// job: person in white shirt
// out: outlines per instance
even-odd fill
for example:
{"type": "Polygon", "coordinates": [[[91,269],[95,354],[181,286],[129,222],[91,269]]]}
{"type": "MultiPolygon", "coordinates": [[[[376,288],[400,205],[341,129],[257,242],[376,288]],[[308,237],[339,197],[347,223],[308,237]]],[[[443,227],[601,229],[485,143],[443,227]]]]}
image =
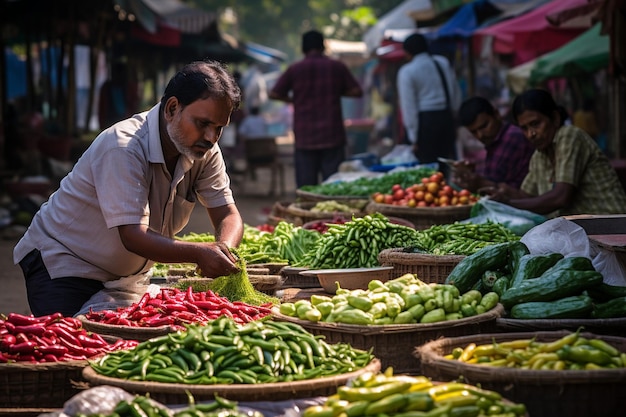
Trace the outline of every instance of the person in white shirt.
{"type": "MultiPolygon", "coordinates": [[[[397,75],[397,87],[400,108],[408,142],[413,145],[413,150],[420,163],[430,163],[437,162],[437,157],[442,157],[456,159],[456,125],[453,117],[461,103],[461,93],[453,70],[445,57],[429,53],[427,41],[422,34],[412,34],[403,41],[403,48],[407,57],[410,61],[401,67],[397,75]]],[[[446,171],[447,167],[442,167],[442,171],[446,171]]]]}
{"type": "Polygon", "coordinates": [[[252,107],[249,114],[245,117],[239,126],[238,132],[241,137],[245,139],[250,139],[262,137],[267,137],[267,123],[263,116],[261,115],[258,107],[252,107]]]}

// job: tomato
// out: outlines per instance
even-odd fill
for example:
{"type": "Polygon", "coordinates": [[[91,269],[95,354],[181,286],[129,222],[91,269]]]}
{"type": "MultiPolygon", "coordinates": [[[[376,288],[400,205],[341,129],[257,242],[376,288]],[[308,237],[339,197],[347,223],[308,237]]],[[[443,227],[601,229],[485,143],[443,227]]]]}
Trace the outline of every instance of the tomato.
{"type": "Polygon", "coordinates": [[[447,195],[442,195],[444,196],[440,196],[438,201],[440,206],[447,205],[448,205],[450,201],[450,197],[447,195]]]}
{"type": "Polygon", "coordinates": [[[417,202],[414,198],[407,200],[407,206],[412,207],[416,207],[417,203],[417,202]]]}
{"type": "Polygon", "coordinates": [[[384,201],[384,195],[381,193],[377,193],[374,198],[374,201],[377,203],[383,203],[384,201]]]}
{"type": "Polygon", "coordinates": [[[459,191],[458,195],[461,196],[470,196],[471,194],[471,192],[470,191],[466,189],[463,189],[459,191]]]}
{"type": "Polygon", "coordinates": [[[442,181],[444,177],[443,174],[444,173],[438,172],[434,173],[429,177],[430,182],[433,182],[438,183],[442,181]]]}
{"type": "Polygon", "coordinates": [[[444,194],[451,197],[454,193],[454,189],[449,185],[444,185],[442,188],[442,192],[446,193],[444,194]]]}
{"type": "Polygon", "coordinates": [[[405,192],[401,187],[400,189],[396,189],[393,193],[393,196],[394,200],[400,200],[404,198],[406,193],[405,192]]]}
{"type": "Polygon", "coordinates": [[[426,191],[426,185],[423,183],[419,183],[421,184],[415,184],[413,187],[415,188],[415,192],[422,191],[422,192],[426,191]]]}
{"type": "Polygon", "coordinates": [[[386,204],[391,204],[393,201],[393,196],[390,194],[385,194],[383,197],[383,202],[386,204]]]}
{"type": "Polygon", "coordinates": [[[422,190],[415,192],[415,199],[418,201],[422,201],[424,198],[425,194],[426,193],[422,190]]]}
{"type": "Polygon", "coordinates": [[[428,192],[432,194],[437,194],[437,193],[439,190],[439,184],[436,182],[429,182],[426,186],[428,192]]]}
{"type": "Polygon", "coordinates": [[[417,202],[417,207],[426,207],[427,205],[427,203],[423,200],[417,202]]]}
{"type": "Polygon", "coordinates": [[[392,187],[392,192],[394,192],[400,189],[402,189],[402,186],[399,184],[394,184],[392,187]]]}
{"type": "Polygon", "coordinates": [[[424,194],[424,200],[425,202],[430,203],[434,201],[434,195],[432,193],[428,192],[424,194]]]}

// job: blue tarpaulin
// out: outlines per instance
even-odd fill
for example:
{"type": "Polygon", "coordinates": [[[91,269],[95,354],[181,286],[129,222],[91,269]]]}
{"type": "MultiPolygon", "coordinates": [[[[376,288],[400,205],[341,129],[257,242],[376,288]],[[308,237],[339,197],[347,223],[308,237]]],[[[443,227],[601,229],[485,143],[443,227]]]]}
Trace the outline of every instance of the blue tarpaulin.
{"type": "Polygon", "coordinates": [[[470,37],[474,31],[486,20],[498,15],[502,12],[497,8],[488,0],[476,0],[463,6],[445,23],[437,30],[428,34],[428,36],[433,38],[452,37],[470,37]]]}

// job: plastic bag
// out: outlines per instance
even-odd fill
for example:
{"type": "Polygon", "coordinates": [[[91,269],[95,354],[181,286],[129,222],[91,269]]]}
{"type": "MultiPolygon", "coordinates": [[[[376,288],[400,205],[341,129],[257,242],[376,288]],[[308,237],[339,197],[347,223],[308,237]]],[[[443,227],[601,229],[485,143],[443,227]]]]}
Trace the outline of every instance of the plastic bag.
{"type": "Polygon", "coordinates": [[[385,165],[401,164],[406,163],[412,163],[418,161],[414,154],[412,145],[399,144],[394,146],[390,152],[385,155],[381,157],[381,163],[385,165]]]}
{"type": "Polygon", "coordinates": [[[482,197],[473,205],[470,214],[470,218],[465,222],[476,223],[483,223],[490,221],[502,224],[518,236],[522,236],[531,229],[536,226],[545,222],[547,218],[538,214],[525,210],[518,209],[514,207],[492,200],[488,197],[482,197]]]}
{"type": "Polygon", "coordinates": [[[91,308],[93,311],[114,310],[120,307],[127,307],[139,301],[144,294],[148,291],[154,298],[160,291],[160,286],[153,284],[149,284],[150,274],[140,274],[120,278],[117,280],[105,282],[103,287],[106,287],[95,294],[84,304],[76,315],[83,315],[88,313],[91,308]]]}
{"type": "Polygon", "coordinates": [[[591,259],[593,267],[603,275],[603,281],[608,284],[626,286],[626,271],[614,252],[591,243],[584,229],[572,221],[562,218],[555,218],[535,227],[529,231],[520,239],[528,248],[531,254],[538,255],[553,253],[560,253],[564,256],[582,256],[591,259]]]}

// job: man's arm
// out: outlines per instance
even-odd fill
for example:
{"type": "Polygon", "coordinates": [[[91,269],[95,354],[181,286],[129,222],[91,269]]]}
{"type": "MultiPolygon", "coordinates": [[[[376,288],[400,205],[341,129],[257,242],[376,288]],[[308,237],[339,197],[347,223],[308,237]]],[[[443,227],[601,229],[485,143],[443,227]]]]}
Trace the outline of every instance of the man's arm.
{"type": "Polygon", "coordinates": [[[538,196],[530,196],[522,190],[516,190],[509,186],[501,185],[498,190],[491,197],[496,200],[517,208],[534,212],[540,214],[548,214],[565,207],[571,203],[576,189],[572,184],[557,182],[552,190],[538,196]]]}
{"type": "Polygon", "coordinates": [[[285,102],[290,103],[294,100],[288,95],[279,94],[279,93],[273,90],[269,92],[269,98],[275,100],[277,100],[285,102]]]}
{"type": "Polygon", "coordinates": [[[239,268],[235,265],[236,259],[229,249],[236,246],[240,243],[243,232],[243,223],[235,204],[208,209],[210,219],[216,230],[216,243],[196,242],[187,242],[167,237],[150,230],[147,225],[124,225],[118,227],[121,240],[127,250],[154,261],[164,263],[196,263],[207,277],[214,277],[231,274],[237,272],[239,268]]]}

